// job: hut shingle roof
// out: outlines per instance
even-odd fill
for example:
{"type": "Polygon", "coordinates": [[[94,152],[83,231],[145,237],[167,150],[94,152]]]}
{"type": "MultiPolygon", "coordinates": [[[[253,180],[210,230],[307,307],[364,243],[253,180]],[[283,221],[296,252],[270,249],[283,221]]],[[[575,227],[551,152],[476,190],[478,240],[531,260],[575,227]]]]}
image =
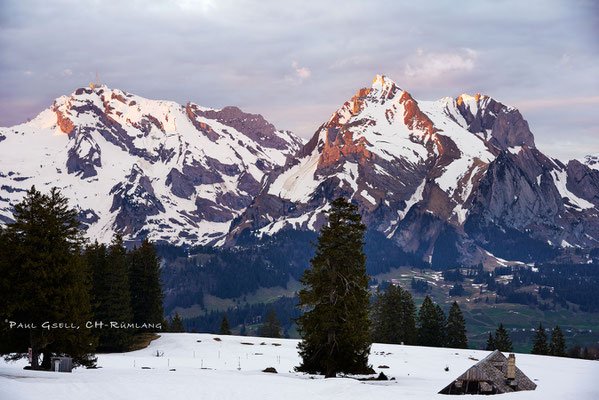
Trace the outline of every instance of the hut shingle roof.
{"type": "Polygon", "coordinates": [[[528,378],[520,369],[516,367],[515,381],[515,385],[508,384],[507,376],[507,368],[508,360],[500,351],[496,350],[470,368],[457,378],[439,393],[449,393],[449,389],[457,382],[475,381],[481,383],[481,388],[488,388],[487,384],[494,388],[497,393],[505,393],[524,390],[534,390],[537,385],[528,378]]]}

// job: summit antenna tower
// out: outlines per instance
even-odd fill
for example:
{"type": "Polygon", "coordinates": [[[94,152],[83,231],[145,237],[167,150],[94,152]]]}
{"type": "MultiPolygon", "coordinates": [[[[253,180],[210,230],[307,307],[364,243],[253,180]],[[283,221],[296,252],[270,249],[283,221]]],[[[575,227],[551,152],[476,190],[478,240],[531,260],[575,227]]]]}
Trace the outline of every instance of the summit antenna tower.
{"type": "Polygon", "coordinates": [[[89,86],[93,89],[98,87],[99,86],[98,81],[98,74],[96,71],[96,74],[95,83],[91,82],[89,86]]]}

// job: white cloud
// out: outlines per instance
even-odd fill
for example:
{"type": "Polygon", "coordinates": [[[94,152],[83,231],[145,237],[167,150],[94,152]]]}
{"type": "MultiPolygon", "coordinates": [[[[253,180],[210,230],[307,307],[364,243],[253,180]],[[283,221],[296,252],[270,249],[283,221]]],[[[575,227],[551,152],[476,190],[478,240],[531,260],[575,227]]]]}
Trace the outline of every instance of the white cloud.
{"type": "Polygon", "coordinates": [[[293,74],[285,76],[285,80],[294,84],[298,84],[311,77],[311,70],[306,67],[300,67],[298,62],[294,60],[291,64],[293,70],[293,74]]]}
{"type": "Polygon", "coordinates": [[[434,78],[449,73],[453,73],[474,70],[479,53],[475,50],[468,48],[461,49],[455,52],[428,52],[419,48],[414,56],[411,57],[409,62],[407,62],[404,69],[404,73],[407,77],[416,78],[434,78]]]}
{"type": "Polygon", "coordinates": [[[304,79],[308,78],[311,76],[311,72],[308,68],[304,67],[296,69],[296,74],[299,78],[304,79]]]}
{"type": "Polygon", "coordinates": [[[64,77],[68,77],[73,75],[73,71],[70,69],[64,69],[62,72],[62,76],[64,77]]]}

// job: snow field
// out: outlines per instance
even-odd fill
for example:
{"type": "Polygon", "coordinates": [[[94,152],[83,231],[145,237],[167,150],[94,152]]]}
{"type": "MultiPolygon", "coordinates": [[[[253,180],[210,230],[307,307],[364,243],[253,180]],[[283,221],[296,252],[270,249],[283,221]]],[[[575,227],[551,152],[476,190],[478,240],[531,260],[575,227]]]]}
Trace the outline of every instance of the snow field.
{"type": "MultiPolygon", "coordinates": [[[[377,344],[373,345],[370,361],[377,373],[381,371],[397,380],[384,382],[364,382],[349,378],[324,379],[320,376],[311,376],[293,372],[293,367],[299,364],[297,340],[199,334],[163,334],[146,349],[122,354],[98,354],[98,370],[76,369],[72,374],[22,370],[25,360],[14,363],[0,363],[0,399],[56,399],[75,398],[98,399],[243,399],[250,400],[280,399],[291,400],[332,399],[383,399],[402,398],[415,399],[446,398],[436,393],[471,366],[489,353],[485,351],[449,349],[377,344]],[[275,367],[279,374],[270,374],[260,372],[267,367],[275,367]],[[162,357],[156,357],[156,351],[163,353],[162,357]],[[390,368],[377,368],[383,364],[390,368]]],[[[516,363],[539,387],[534,391],[505,394],[500,398],[529,399],[599,399],[599,362],[522,354],[516,354],[516,363]]],[[[469,397],[489,399],[483,395],[469,397]]]]}

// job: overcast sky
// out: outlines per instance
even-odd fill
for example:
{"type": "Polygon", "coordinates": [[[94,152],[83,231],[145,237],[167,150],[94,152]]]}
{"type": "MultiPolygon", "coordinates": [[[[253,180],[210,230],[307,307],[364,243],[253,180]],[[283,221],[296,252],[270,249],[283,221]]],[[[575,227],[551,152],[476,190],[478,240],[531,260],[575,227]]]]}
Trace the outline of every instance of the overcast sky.
{"type": "Polygon", "coordinates": [[[0,126],[8,126],[28,120],[52,103],[53,99],[88,84],[98,70],[102,83],[149,98],[173,100],[183,104],[190,101],[209,107],[236,105],[249,112],[260,113],[281,129],[289,129],[306,138],[361,87],[369,86],[375,74],[385,74],[417,99],[430,100],[467,93],[482,93],[520,109],[534,133],[540,150],[565,160],[599,152],[599,1],[566,0],[562,1],[331,1],[207,1],[178,0],[168,1],[56,1],[0,0],[0,126]]]}

